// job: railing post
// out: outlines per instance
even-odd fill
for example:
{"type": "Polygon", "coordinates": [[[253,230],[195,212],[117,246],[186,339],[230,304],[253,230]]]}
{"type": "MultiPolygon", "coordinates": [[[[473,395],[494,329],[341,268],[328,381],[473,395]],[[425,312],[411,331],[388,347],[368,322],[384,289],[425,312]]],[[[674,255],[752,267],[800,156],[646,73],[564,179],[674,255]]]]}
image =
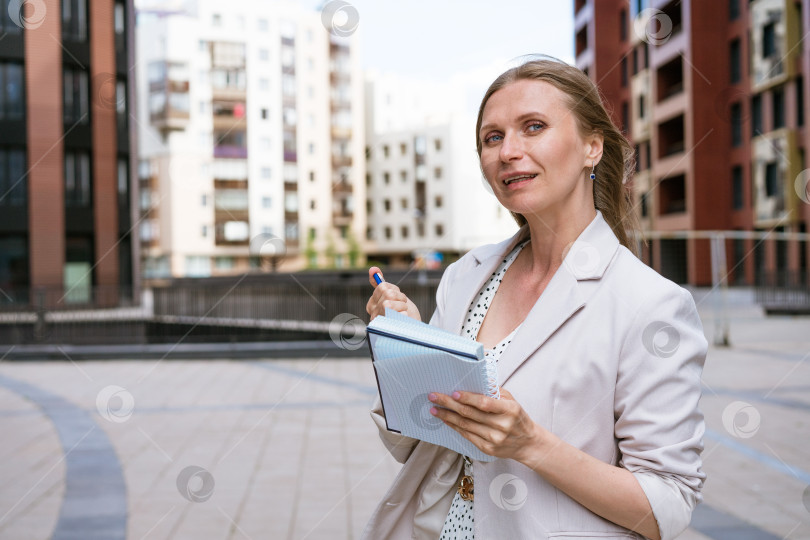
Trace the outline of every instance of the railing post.
{"type": "Polygon", "coordinates": [[[727,304],[727,293],[728,283],[727,274],[725,236],[721,233],[716,233],[711,236],[711,256],[712,278],[712,287],[715,303],[714,345],[719,346],[730,346],[727,304]]]}

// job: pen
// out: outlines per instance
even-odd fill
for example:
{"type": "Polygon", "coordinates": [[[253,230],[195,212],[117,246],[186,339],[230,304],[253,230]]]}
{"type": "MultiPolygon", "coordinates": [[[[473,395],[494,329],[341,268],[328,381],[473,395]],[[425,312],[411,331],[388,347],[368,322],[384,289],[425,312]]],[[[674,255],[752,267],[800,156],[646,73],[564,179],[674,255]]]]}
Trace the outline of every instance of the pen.
{"type": "Polygon", "coordinates": [[[375,281],[378,285],[382,283],[384,281],[380,273],[374,273],[373,276],[375,281]]]}

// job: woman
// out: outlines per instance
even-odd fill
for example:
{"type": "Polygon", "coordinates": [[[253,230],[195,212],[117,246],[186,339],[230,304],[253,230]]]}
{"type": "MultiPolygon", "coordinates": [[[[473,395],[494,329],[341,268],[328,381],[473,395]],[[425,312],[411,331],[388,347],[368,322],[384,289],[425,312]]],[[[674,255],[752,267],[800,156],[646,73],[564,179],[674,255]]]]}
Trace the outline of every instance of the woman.
{"type": "MultiPolygon", "coordinates": [[[[630,146],[610,120],[594,84],[578,69],[553,60],[538,60],[510,69],[491,83],[478,112],[476,139],[482,172],[501,204],[513,213],[521,228],[510,240],[473,250],[446,269],[437,292],[437,308],[429,323],[483,342],[490,361],[497,362],[502,399],[462,392],[429,395],[435,415],[496,460],[470,463],[450,450],[387,432],[379,405],[371,412],[386,446],[404,467],[367,525],[365,536],[371,538],[673,538],[688,525],[705,477],[700,468],[704,423],[698,408],[701,372],[708,346],[690,293],[652,271],[632,254],[632,238],[624,231],[634,221],[624,183],[633,170],[630,146]],[[473,500],[465,496],[473,482],[473,500]]],[[[420,320],[419,310],[394,284],[379,284],[366,306],[372,319],[389,307],[420,320]]]]}

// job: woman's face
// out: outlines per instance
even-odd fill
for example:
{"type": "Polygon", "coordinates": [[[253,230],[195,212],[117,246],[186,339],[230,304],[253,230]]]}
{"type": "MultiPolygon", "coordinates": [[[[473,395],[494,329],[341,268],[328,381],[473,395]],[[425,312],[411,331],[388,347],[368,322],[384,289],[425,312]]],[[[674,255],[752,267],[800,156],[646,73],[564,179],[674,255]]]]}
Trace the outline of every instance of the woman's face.
{"type": "Polygon", "coordinates": [[[564,93],[546,82],[534,80],[521,80],[509,84],[492,94],[484,108],[479,136],[482,146],[480,159],[483,172],[498,199],[508,210],[522,214],[529,219],[533,215],[540,216],[565,212],[594,211],[593,197],[589,174],[592,159],[598,163],[602,146],[601,138],[593,136],[583,137],[578,130],[576,119],[566,104],[564,93]]]}

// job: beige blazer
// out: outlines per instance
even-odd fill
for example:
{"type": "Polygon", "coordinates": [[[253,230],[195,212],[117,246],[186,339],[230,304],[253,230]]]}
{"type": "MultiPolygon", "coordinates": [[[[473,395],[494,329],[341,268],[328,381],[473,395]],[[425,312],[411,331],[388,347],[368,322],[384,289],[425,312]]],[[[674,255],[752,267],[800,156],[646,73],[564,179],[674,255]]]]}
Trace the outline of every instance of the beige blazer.
{"type": "MultiPolygon", "coordinates": [[[[700,460],[704,422],[698,406],[701,391],[700,376],[708,347],[691,294],[650,269],[619,243],[600,212],[572,246],[562,264],[499,360],[499,381],[539,424],[574,446],[607,463],[625,468],[634,474],[651,503],[663,540],[671,539],[687,527],[704,481],[700,460]]],[[[597,516],[521,464],[512,460],[498,459],[490,463],[474,462],[475,494],[475,535],[477,539],[515,538],[637,538],[641,536],[597,516]]],[[[363,536],[369,539],[438,539],[456,487],[462,465],[461,457],[453,451],[386,431],[379,400],[371,414],[389,451],[404,466],[370,519],[363,536]]],[[[529,235],[525,226],[514,237],[499,244],[478,247],[447,268],[441,280],[431,324],[458,333],[474,296],[514,245],[529,235]]]]}

